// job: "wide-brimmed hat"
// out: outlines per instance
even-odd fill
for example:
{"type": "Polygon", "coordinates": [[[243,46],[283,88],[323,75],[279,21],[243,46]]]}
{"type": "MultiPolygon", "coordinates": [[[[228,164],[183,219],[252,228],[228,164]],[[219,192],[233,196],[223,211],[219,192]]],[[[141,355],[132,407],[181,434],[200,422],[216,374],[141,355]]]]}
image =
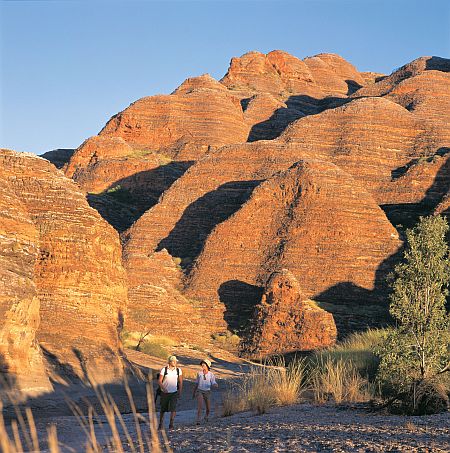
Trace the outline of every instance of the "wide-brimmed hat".
{"type": "Polygon", "coordinates": [[[211,367],[211,365],[212,365],[210,360],[206,359],[203,359],[200,363],[200,365],[204,363],[205,363],[208,368],[209,371],[211,367]]]}
{"type": "Polygon", "coordinates": [[[168,357],[168,363],[172,362],[173,361],[177,362],[177,359],[175,355],[172,355],[168,357]]]}

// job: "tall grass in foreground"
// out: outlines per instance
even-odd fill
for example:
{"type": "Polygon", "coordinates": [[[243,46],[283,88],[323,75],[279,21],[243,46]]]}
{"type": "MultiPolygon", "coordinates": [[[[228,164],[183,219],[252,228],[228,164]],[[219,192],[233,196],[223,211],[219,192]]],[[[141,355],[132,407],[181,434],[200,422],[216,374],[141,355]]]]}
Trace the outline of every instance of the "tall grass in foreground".
{"type": "MultiPolygon", "coordinates": [[[[134,453],[159,453],[172,451],[163,430],[163,442],[159,440],[152,388],[147,382],[147,392],[148,414],[147,418],[137,412],[129,384],[125,381],[125,388],[132,412],[131,427],[127,425],[114,400],[102,387],[95,388],[96,395],[100,403],[106,421],[102,421],[92,404],[89,404],[87,413],[83,412],[79,406],[73,402],[68,402],[84,434],[84,441],[83,445],[86,453],[122,453],[126,451],[134,453]]],[[[16,405],[14,408],[17,420],[11,421],[11,435],[8,431],[1,411],[0,414],[0,450],[4,453],[21,453],[25,451],[41,452],[40,445],[44,443],[44,439],[39,440],[31,409],[25,408],[25,417],[20,408],[16,405]]],[[[56,426],[52,425],[47,430],[46,449],[51,453],[60,453],[60,447],[72,447],[64,445],[58,440],[56,426]]]]}

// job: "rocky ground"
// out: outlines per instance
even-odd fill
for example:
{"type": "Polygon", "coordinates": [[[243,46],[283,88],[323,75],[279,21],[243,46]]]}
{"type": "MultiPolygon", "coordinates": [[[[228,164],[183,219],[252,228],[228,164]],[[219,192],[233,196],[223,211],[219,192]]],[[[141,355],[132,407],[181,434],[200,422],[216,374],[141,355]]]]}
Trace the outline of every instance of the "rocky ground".
{"type": "MultiPolygon", "coordinates": [[[[333,406],[317,406],[310,404],[301,404],[293,406],[272,409],[269,413],[259,416],[246,412],[223,418],[216,414],[210,421],[199,426],[195,425],[195,410],[181,411],[177,416],[176,428],[167,432],[169,446],[175,452],[250,452],[254,453],[273,452],[448,452],[450,448],[449,413],[422,417],[409,417],[375,414],[361,408],[337,408],[333,406]]],[[[84,452],[85,441],[81,430],[77,429],[74,417],[62,417],[57,420],[58,436],[63,452],[84,452]]],[[[132,416],[123,416],[132,437],[136,439],[132,416]]],[[[38,431],[43,430],[48,423],[43,420],[38,424],[38,431]]],[[[98,433],[99,444],[106,445],[106,438],[98,433]]]]}
{"type": "Polygon", "coordinates": [[[361,409],[341,409],[331,406],[315,406],[307,403],[293,406],[273,409],[267,414],[258,416],[245,413],[214,420],[207,425],[199,426],[188,425],[177,428],[169,434],[170,444],[174,451],[185,452],[211,451],[218,452],[289,452],[296,451],[365,452],[400,451],[411,452],[450,451],[450,437],[449,426],[450,418],[449,413],[425,417],[407,417],[373,414],[361,409]]]}

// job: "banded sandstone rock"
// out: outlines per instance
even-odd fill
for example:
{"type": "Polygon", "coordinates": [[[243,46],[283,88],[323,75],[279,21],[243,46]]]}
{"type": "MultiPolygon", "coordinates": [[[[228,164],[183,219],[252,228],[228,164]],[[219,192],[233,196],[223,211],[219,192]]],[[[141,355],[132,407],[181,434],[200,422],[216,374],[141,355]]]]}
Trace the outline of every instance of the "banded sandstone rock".
{"type": "Polygon", "coordinates": [[[0,165],[2,176],[7,182],[28,213],[31,223],[37,231],[36,256],[32,278],[40,305],[41,322],[37,331],[37,338],[47,360],[53,367],[54,374],[75,375],[83,379],[89,378],[100,383],[119,378],[123,371],[120,341],[118,335],[126,309],[126,278],[121,262],[121,250],[117,233],[90,207],[74,182],[66,178],[47,161],[32,155],[2,150],[0,156],[0,165]]]}
{"type": "Polygon", "coordinates": [[[239,100],[221,88],[217,81],[218,89],[198,88],[186,92],[183,90],[179,93],[175,92],[171,95],[146,97],[137,101],[111,119],[102,130],[99,135],[105,136],[120,137],[133,147],[143,148],[152,151],[160,150],[164,154],[171,158],[178,160],[195,160],[208,152],[211,147],[217,147],[230,143],[246,141],[248,134],[248,128],[243,120],[243,115],[239,100]]]}
{"type": "Polygon", "coordinates": [[[0,390],[4,391],[2,384],[6,381],[9,386],[27,394],[37,394],[47,390],[51,387],[45,372],[43,357],[36,339],[36,334],[40,321],[40,305],[34,280],[34,268],[39,252],[39,236],[36,228],[29,216],[26,208],[16,196],[7,181],[1,177],[0,182],[0,390]]]}
{"type": "Polygon", "coordinates": [[[358,305],[382,300],[386,290],[384,285],[387,269],[386,264],[389,258],[396,253],[400,245],[398,234],[371,196],[349,175],[334,165],[319,161],[301,161],[286,171],[274,175],[255,189],[248,200],[235,214],[216,226],[207,238],[200,254],[186,281],[186,294],[200,300],[212,300],[223,305],[227,322],[234,328],[241,328],[248,319],[255,303],[260,296],[260,288],[264,287],[273,271],[287,267],[298,280],[306,298],[325,300],[337,304],[358,305]],[[348,285],[353,285],[359,291],[348,291],[348,285]],[[365,294],[365,301],[361,300],[361,294],[365,294]]]}
{"type": "Polygon", "coordinates": [[[260,303],[256,306],[247,336],[242,345],[242,352],[245,356],[256,357],[279,354],[283,354],[289,352],[314,350],[333,345],[337,337],[337,329],[332,315],[319,307],[316,303],[303,297],[298,281],[288,270],[282,269],[281,271],[275,272],[270,276],[260,303]]]}
{"type": "Polygon", "coordinates": [[[436,135],[421,118],[410,112],[403,107],[385,98],[363,98],[354,100],[341,107],[325,111],[320,114],[299,119],[288,127],[279,140],[288,143],[294,143],[301,147],[303,156],[333,162],[362,182],[380,204],[385,203],[384,186],[391,182],[397,171],[415,159],[431,156],[437,151],[434,146],[436,135]]]}
{"type": "Polygon", "coordinates": [[[404,65],[389,75],[380,80],[376,84],[371,84],[358,90],[355,96],[382,96],[388,93],[399,83],[404,80],[418,75],[430,70],[434,71],[449,72],[450,70],[450,61],[449,59],[432,56],[423,56],[425,57],[420,57],[404,65]]]}

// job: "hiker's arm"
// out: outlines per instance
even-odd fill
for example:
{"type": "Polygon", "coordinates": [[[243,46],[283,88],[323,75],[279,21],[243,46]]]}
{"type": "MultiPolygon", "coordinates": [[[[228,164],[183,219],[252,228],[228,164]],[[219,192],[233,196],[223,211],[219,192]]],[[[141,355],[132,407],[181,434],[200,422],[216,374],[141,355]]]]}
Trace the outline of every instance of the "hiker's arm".
{"type": "Polygon", "coordinates": [[[217,384],[215,376],[216,375],[212,374],[211,385],[216,388],[218,388],[218,382],[217,384]]]}
{"type": "Polygon", "coordinates": [[[197,376],[194,387],[193,392],[193,398],[195,398],[197,390],[198,390],[199,382],[199,376],[197,373],[197,376]]]}
{"type": "Polygon", "coordinates": [[[161,372],[159,377],[158,382],[159,387],[161,390],[161,391],[165,393],[166,392],[164,387],[163,384],[164,375],[163,372],[161,372]]]}
{"type": "Polygon", "coordinates": [[[179,387],[178,391],[180,397],[181,396],[183,388],[183,378],[182,374],[180,374],[179,379],[179,387]]]}

